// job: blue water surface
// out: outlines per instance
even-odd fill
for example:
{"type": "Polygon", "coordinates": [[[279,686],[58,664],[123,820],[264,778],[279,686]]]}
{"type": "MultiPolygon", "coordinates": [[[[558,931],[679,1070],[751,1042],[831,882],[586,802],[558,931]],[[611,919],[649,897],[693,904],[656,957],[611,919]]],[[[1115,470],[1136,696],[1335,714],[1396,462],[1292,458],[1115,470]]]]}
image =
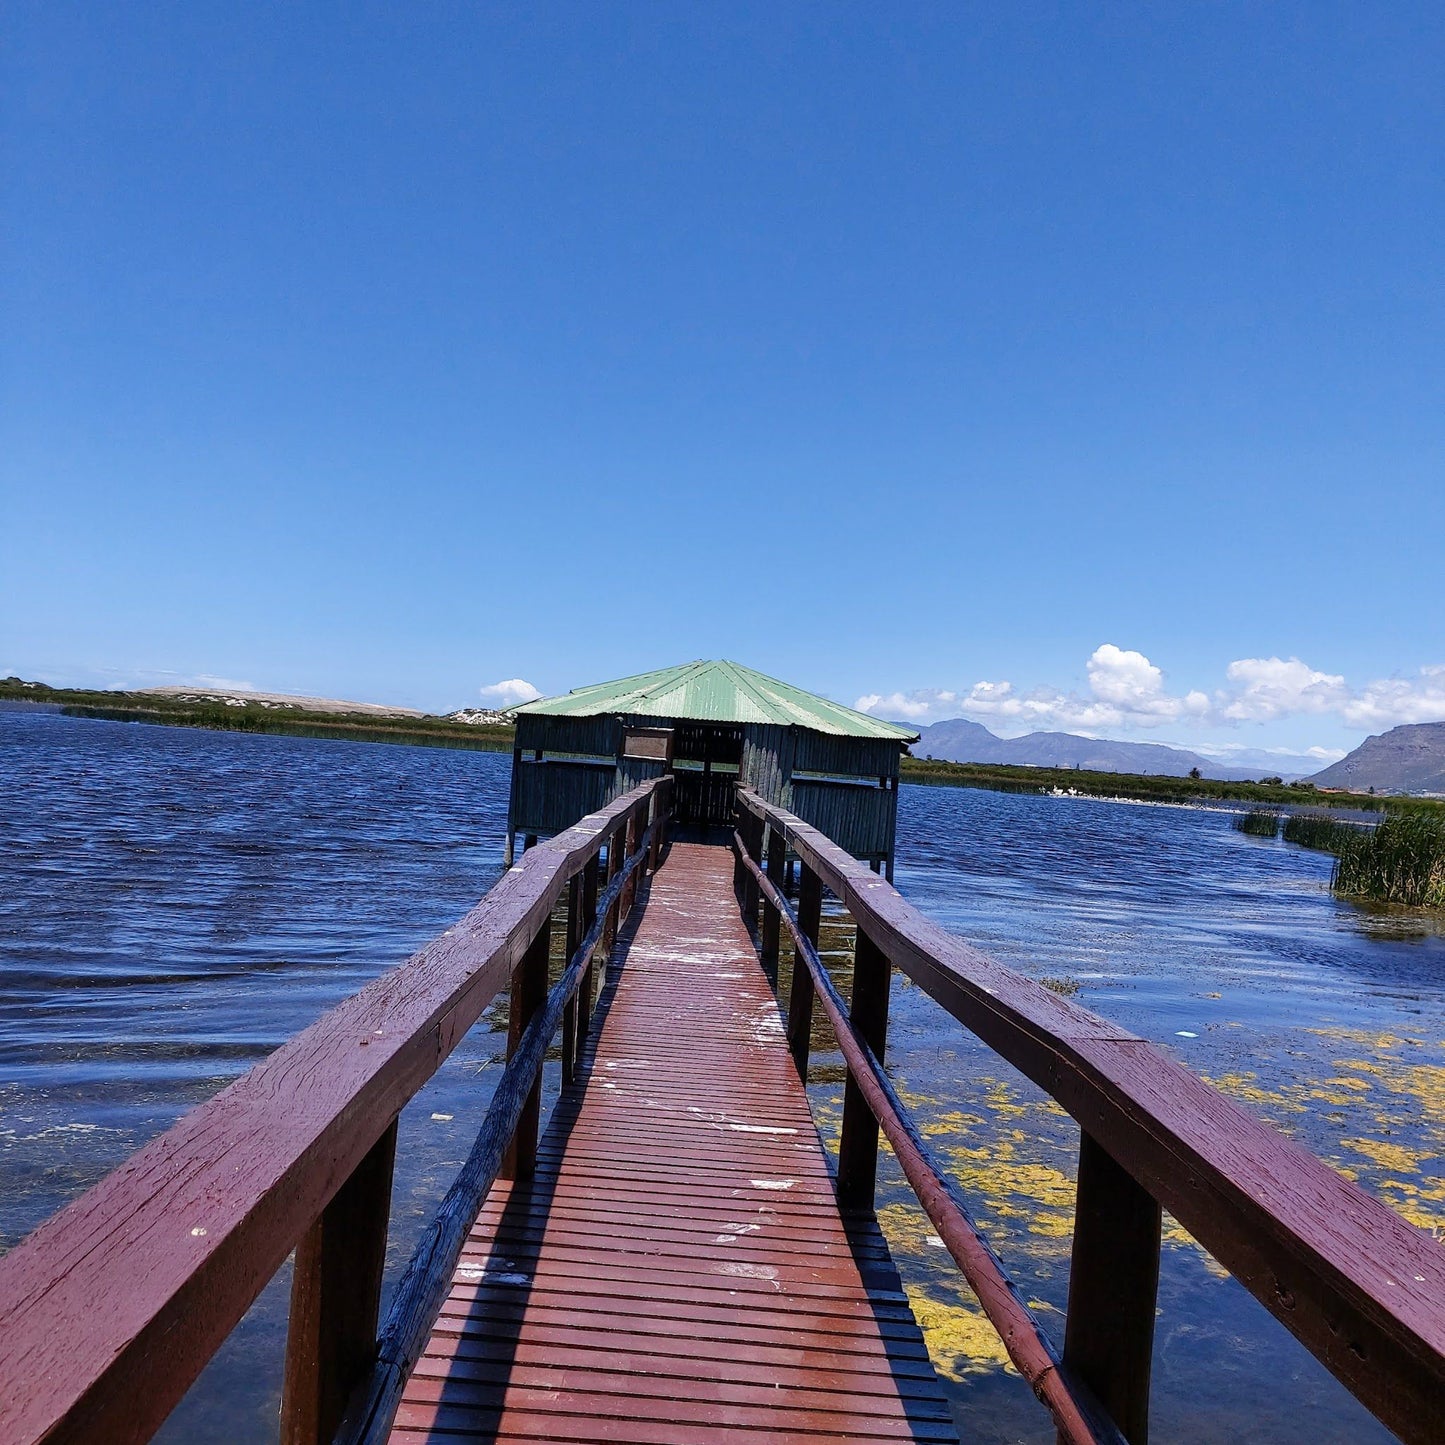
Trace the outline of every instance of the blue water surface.
{"type": "MultiPolygon", "coordinates": [[[[75,719],[14,707],[0,711],[0,1245],[7,1247],[144,1143],[340,1000],[455,921],[500,877],[509,755],[224,733],[75,719]]],[[[1445,1226],[1439,1157],[1445,1153],[1445,945],[1436,922],[1400,913],[1365,913],[1329,895],[1327,857],[1233,832],[1227,812],[910,786],[901,789],[898,886],[924,912],[1020,971],[1053,984],[1165,1048],[1429,1230],[1445,1226]]],[[[974,1200],[982,1224],[1050,1328],[1061,1333],[1076,1130],[1066,1118],[917,990],[895,981],[888,1066],[974,1200]]],[[[1272,1319],[1175,1227],[1166,1240],[1156,1346],[1155,1439],[1189,1441],[1375,1442],[1390,1439],[1272,1319]]],[[[980,1341],[970,1297],[886,1160],[881,1214],[970,1441],[1047,1441],[1053,1435],[1027,1388],[980,1341]]],[[[389,1279],[464,1156],[494,1084],[502,1040],[485,1018],[402,1117],[389,1279]]],[[[165,1441],[274,1441],[288,1282],[283,1271],[165,1427],[165,1441]]],[[[813,1093],[825,1134],[835,1129],[839,1091],[825,1051],[813,1093]]]]}

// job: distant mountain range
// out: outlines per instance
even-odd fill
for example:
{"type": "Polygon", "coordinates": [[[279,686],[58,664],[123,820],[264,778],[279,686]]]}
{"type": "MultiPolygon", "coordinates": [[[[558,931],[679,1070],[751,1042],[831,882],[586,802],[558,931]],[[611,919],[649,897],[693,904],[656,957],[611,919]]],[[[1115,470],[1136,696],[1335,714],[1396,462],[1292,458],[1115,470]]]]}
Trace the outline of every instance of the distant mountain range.
{"type": "Polygon", "coordinates": [[[938,722],[922,729],[919,741],[912,746],[913,755],[951,761],[1065,768],[1166,776],[1186,776],[1196,767],[1202,776],[1231,782],[1260,777],[1260,771],[1225,767],[1201,755],[1162,744],[1102,740],[1061,732],[1036,732],[1014,739],[1000,738],[980,724],[961,718],[938,722]]]}
{"type": "Polygon", "coordinates": [[[1381,792],[1424,792],[1445,793],[1445,721],[1430,723],[1401,725],[1383,734],[1370,737],[1344,758],[1313,776],[1310,780],[1319,786],[1365,790],[1372,787],[1381,792]]]}

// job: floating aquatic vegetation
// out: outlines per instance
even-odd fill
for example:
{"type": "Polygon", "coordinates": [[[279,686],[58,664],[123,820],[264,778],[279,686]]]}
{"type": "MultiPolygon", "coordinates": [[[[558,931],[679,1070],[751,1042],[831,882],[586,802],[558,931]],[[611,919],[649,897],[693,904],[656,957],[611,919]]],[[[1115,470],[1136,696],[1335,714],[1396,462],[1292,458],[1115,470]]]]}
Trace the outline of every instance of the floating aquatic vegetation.
{"type": "Polygon", "coordinates": [[[1060,977],[1046,976],[1039,980],[1042,986],[1063,997],[1071,997],[1079,993],[1081,985],[1078,980],[1071,977],[1060,977]]]}

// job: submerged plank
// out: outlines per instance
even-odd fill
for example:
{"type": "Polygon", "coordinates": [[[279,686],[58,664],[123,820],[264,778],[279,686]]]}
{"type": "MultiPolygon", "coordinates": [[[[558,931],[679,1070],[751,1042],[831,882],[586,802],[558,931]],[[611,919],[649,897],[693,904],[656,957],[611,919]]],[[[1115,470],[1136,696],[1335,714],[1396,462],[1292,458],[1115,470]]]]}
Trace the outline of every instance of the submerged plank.
{"type": "Polygon", "coordinates": [[[950,1415],[878,1230],[839,1216],[825,1157],[786,1046],[777,1007],[741,920],[732,889],[729,852],[681,842],[674,846],[620,943],[582,1079],[557,1105],[530,1181],[497,1183],[480,1212],[425,1353],[409,1383],[392,1438],[396,1445],[549,1440],[613,1442],[890,1440],[956,1441],[950,1415]]]}

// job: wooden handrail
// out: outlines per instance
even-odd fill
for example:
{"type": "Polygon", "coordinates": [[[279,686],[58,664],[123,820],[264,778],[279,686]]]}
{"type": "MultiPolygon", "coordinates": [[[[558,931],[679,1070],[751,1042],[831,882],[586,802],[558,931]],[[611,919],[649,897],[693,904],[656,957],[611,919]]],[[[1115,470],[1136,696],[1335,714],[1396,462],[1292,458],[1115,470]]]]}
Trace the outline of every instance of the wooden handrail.
{"type": "Polygon", "coordinates": [[[925,1142],[875,1054],[848,1016],[848,1008],[783,894],[748,853],[742,837],[734,833],[734,848],[782,924],[788,928],[852,1075],[888,1139],[915,1194],[997,1330],[1014,1365],[1055,1418],[1062,1445],[1121,1445],[1123,1437],[1089,1394],[1064,1371],[1057,1349],[1034,1317],[974,1221],[958,1189],[925,1142]]]}
{"type": "Polygon", "coordinates": [[[373,981],[160,1136],[0,1258],[0,1420],[6,1445],[44,1441],[125,1445],[148,1440],[282,1263],[511,976],[569,883],[616,831],[651,806],[662,817],[671,779],[651,779],[522,857],[470,913],[406,962],[373,981]]]}
{"type": "Polygon", "coordinates": [[[782,834],[788,847],[838,899],[871,942],[965,1026],[1057,1100],[1107,1156],[1163,1206],[1383,1422],[1411,1445],[1438,1440],[1445,1387],[1445,1250],[1376,1199],[1139,1037],[1008,970],[923,917],[887,883],[808,825],[743,788],[737,799],[757,838],[762,824],[782,834]]]}
{"type": "Polygon", "coordinates": [[[439,1207],[432,1225],[415,1251],[397,1287],[396,1296],[380,1336],[374,1370],[358,1390],[336,1439],[336,1445],[380,1445],[389,1435],[405,1384],[424,1348],[481,1203],[494,1182],[528,1094],[540,1074],[545,1055],[592,962],[605,930],[605,917],[638,867],[646,860],[663,824],[660,818],[648,826],[641,841],[598,900],[599,913],[551,990],[543,1009],[529,1022],[517,1049],[504,1070],[467,1161],[439,1207]]]}

